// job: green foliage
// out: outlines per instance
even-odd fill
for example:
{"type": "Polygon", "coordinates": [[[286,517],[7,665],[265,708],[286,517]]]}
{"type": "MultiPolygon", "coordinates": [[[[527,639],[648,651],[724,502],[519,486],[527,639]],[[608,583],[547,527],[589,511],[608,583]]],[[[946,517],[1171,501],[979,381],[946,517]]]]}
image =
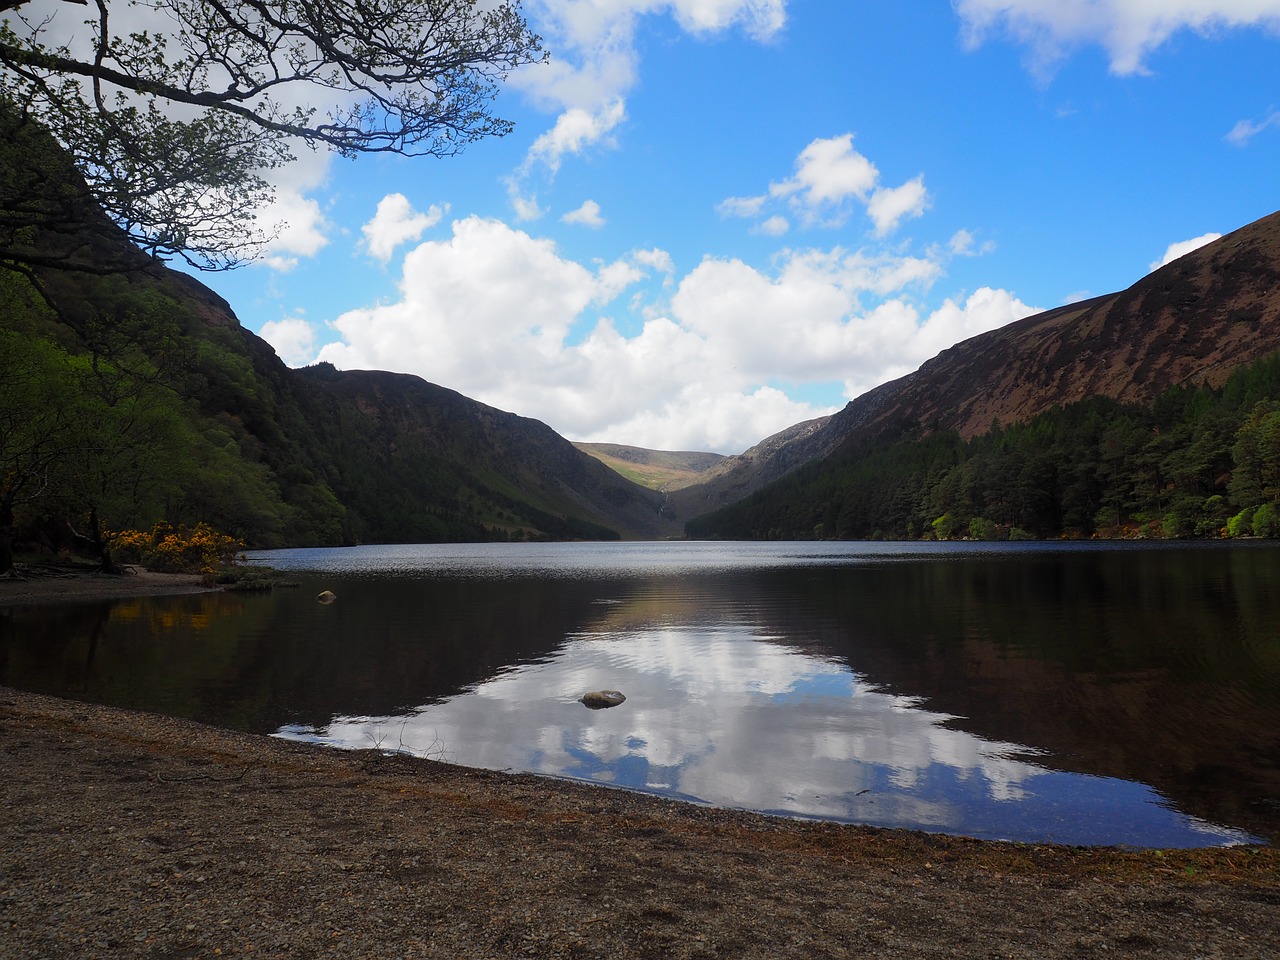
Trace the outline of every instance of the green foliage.
{"type": "Polygon", "coordinates": [[[934,519],[931,524],[936,540],[949,540],[954,538],[961,527],[960,521],[949,512],[934,519]]]}
{"type": "Polygon", "coordinates": [[[996,524],[992,521],[983,517],[975,517],[969,523],[969,535],[971,539],[987,541],[1000,539],[1000,531],[996,524]]]}
{"type": "Polygon", "coordinates": [[[1273,503],[1266,503],[1259,506],[1253,515],[1252,528],[1255,536],[1265,538],[1273,538],[1280,537],[1280,510],[1273,503]]]}
{"type": "Polygon", "coordinates": [[[469,435],[466,418],[476,406],[438,387],[386,418],[329,389],[342,378],[324,369],[309,377],[286,369],[262,342],[231,326],[214,326],[197,319],[190,303],[146,275],[81,276],[57,297],[61,316],[50,313],[28,277],[0,268],[0,302],[9,310],[0,321],[0,566],[8,567],[8,545],[15,535],[56,548],[75,530],[76,545],[111,560],[106,528],[147,528],[161,519],[191,527],[202,520],[255,547],[331,545],[345,543],[617,538],[617,532],[585,516],[578,505],[533,494],[507,471],[479,466],[496,455],[484,434],[469,435]]]}
{"type": "MultiPolygon", "coordinates": [[[[101,211],[65,149],[0,94],[0,570],[8,568],[14,536],[47,550],[73,545],[95,551],[110,564],[107,528],[147,528],[161,519],[190,527],[203,520],[255,547],[349,543],[618,537],[601,519],[644,522],[657,505],[602,469],[588,476],[567,443],[441,388],[390,374],[341,375],[330,366],[290,371],[264,342],[241,328],[218,296],[140,253],[101,211]]],[[[522,60],[538,46],[512,7],[471,18],[474,4],[452,7],[378,2],[341,27],[392,45],[419,27],[399,21],[409,7],[449,21],[462,16],[479,37],[498,32],[511,47],[463,50],[465,65],[449,61],[448,84],[497,55],[522,60]],[[391,25],[385,33],[369,23],[372,15],[391,25]]],[[[215,252],[202,237],[170,232],[171,223],[134,224],[161,232],[173,252],[215,252]]],[[[164,161],[189,159],[190,141],[176,136],[164,161]]],[[[203,157],[201,171],[221,170],[219,157],[203,157]]],[[[162,124],[137,132],[149,146],[162,124]]],[[[388,133],[381,117],[369,133],[375,140],[388,133]]],[[[438,105],[451,102],[448,88],[431,93],[438,105]]],[[[189,14],[209,5],[182,3],[189,14]]],[[[490,130],[481,113],[467,118],[490,130]]],[[[201,223],[218,211],[201,207],[201,223]]],[[[437,51],[460,41],[454,34],[437,51]]]]}
{"type": "Polygon", "coordinates": [[[63,162],[76,165],[78,177],[62,177],[54,190],[0,189],[0,222],[11,221],[15,229],[0,229],[0,259],[47,263],[48,251],[26,230],[58,228],[65,193],[77,204],[91,199],[141,247],[161,259],[177,256],[202,269],[224,269],[257,254],[266,240],[253,218],[274,193],[265,173],[290,161],[297,146],[327,147],[348,158],[364,152],[451,157],[476,140],[508,133],[512,124],[491,114],[491,103],[508,71],[541,59],[542,47],[514,6],[428,0],[362,0],[357,4],[322,1],[266,5],[165,0],[159,21],[112,15],[124,4],[83,4],[86,14],[59,20],[58,42],[48,30],[13,29],[22,19],[38,25],[49,11],[27,10],[32,0],[7,0],[0,24],[0,149],[12,142],[28,157],[57,143],[63,162]],[[345,104],[333,114],[316,108],[316,100],[345,104]]]}
{"type": "Polygon", "coordinates": [[[967,534],[976,539],[1036,537],[1152,537],[1280,536],[1274,525],[1280,503],[1280,353],[1237,370],[1222,389],[1174,388],[1146,407],[1099,397],[1047,411],[1027,423],[997,427],[964,443],[952,433],[886,438],[863,443],[798,471],[743,501],[691,521],[686,529],[693,537],[806,538],[820,525],[825,534],[853,540],[872,536],[915,537],[930,532],[940,540],[967,534]]]}
{"type": "Polygon", "coordinates": [[[1251,534],[1253,518],[1256,508],[1247,507],[1229,519],[1226,526],[1227,536],[1234,538],[1251,534]]]}

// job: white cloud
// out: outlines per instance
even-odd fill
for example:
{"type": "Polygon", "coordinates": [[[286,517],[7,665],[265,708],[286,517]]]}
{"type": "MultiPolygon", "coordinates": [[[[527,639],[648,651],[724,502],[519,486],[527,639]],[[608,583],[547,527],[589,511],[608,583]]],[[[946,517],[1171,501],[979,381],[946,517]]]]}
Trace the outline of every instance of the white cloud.
{"type": "Polygon", "coordinates": [[[917,218],[923,214],[929,203],[929,198],[924,186],[922,176],[918,176],[897,188],[878,188],[872,195],[867,204],[867,211],[875,225],[877,235],[882,236],[894,231],[903,218],[917,218]]]}
{"type": "Polygon", "coordinates": [[[731,217],[751,218],[759,215],[763,207],[768,200],[767,196],[762,195],[754,197],[733,197],[727,198],[719,203],[716,209],[722,216],[731,217]]]}
{"type": "Polygon", "coordinates": [[[794,176],[770,184],[766,194],[752,197],[731,197],[721,201],[717,208],[721,215],[747,218],[766,217],[752,228],[752,233],[779,236],[789,230],[790,222],[775,210],[784,203],[807,226],[839,227],[845,224],[853,204],[862,205],[872,221],[877,235],[884,236],[896,229],[903,219],[919,217],[931,202],[921,174],[897,187],[883,187],[877,166],[853,147],[853,134],[847,133],[831,138],[818,138],[809,143],[796,158],[794,176]]]}
{"type": "Polygon", "coordinates": [[[949,248],[952,253],[959,256],[968,255],[971,250],[973,250],[975,241],[973,234],[964,228],[956,232],[949,241],[949,248]]]}
{"type": "Polygon", "coordinates": [[[562,222],[597,228],[603,227],[607,221],[601,216],[601,206],[594,200],[587,200],[578,208],[565,214],[561,218],[562,222]]]}
{"type": "Polygon", "coordinates": [[[1239,147],[1244,147],[1258,134],[1271,127],[1280,127],[1280,111],[1273,110],[1264,118],[1256,121],[1245,119],[1240,120],[1225,137],[1227,141],[1239,147]]]}
{"type": "Polygon", "coordinates": [[[1280,0],[1060,0],[1051,4],[1036,0],[955,0],[954,7],[960,18],[966,40],[972,47],[980,44],[990,35],[1002,33],[1030,49],[1036,71],[1046,71],[1077,47],[1093,44],[1106,50],[1112,72],[1119,75],[1146,73],[1146,58],[1178,32],[1186,30],[1208,37],[1227,29],[1260,28],[1274,32],[1280,28],[1280,0]]]}
{"type": "Polygon", "coordinates": [[[1158,269],[1187,254],[1209,243],[1221,238],[1222,234],[1218,233],[1207,233],[1191,239],[1170,244],[1161,259],[1154,261],[1148,266],[1151,271],[1158,269]]]}
{"type": "Polygon", "coordinates": [[[716,32],[735,26],[740,26],[752,37],[759,40],[769,39],[781,30],[785,23],[785,0],[673,0],[670,5],[678,22],[693,33],[709,33],[716,32]]]}
{"type": "Polygon", "coordinates": [[[559,113],[553,127],[535,140],[520,168],[514,174],[510,192],[522,220],[534,219],[525,183],[540,171],[555,177],[564,158],[594,148],[612,146],[613,133],[626,119],[626,97],[638,80],[639,56],[635,40],[637,22],[644,16],[670,15],[682,29],[696,36],[708,36],[738,27],[759,42],[775,37],[785,24],[786,0],[557,0],[530,0],[523,6],[526,14],[553,54],[549,62],[515,72],[510,81],[545,109],[559,113]]]}
{"type": "Polygon", "coordinates": [[[849,197],[865,198],[879,180],[879,172],[873,163],[853,148],[851,133],[828,139],[815,139],[797,156],[795,177],[770,185],[770,194],[775,197],[797,195],[806,206],[816,208],[828,203],[839,204],[849,197]]]}
{"type": "Polygon", "coordinates": [[[669,253],[658,248],[638,251],[633,254],[633,260],[638,264],[649,267],[665,274],[672,274],[675,269],[674,263],[669,253]]]}
{"type": "Polygon", "coordinates": [[[785,27],[787,0],[574,0],[527,0],[523,8],[553,54],[550,66],[522,71],[515,79],[517,83],[546,102],[560,107],[585,106],[624,96],[636,82],[635,28],[641,17],[670,15],[683,30],[701,38],[739,27],[756,41],[768,41],[785,27]]]}
{"type": "Polygon", "coordinates": [[[579,154],[588,147],[610,143],[609,138],[615,128],[621,124],[626,116],[624,101],[620,97],[594,110],[574,107],[562,113],[551,130],[539,136],[529,150],[526,165],[542,163],[553,173],[557,171],[565,154],[579,154]]]}
{"type": "Polygon", "coordinates": [[[426,230],[438,223],[444,214],[444,209],[433,204],[426,213],[417,212],[406,197],[401,192],[385,195],[378,203],[374,217],[362,226],[363,242],[371,255],[385,264],[398,247],[404,243],[418,240],[426,230]]]}
{"type": "Polygon", "coordinates": [[[541,218],[544,212],[536,196],[524,193],[524,186],[519,177],[513,175],[506,179],[508,194],[513,210],[519,220],[523,222],[530,222],[541,218]]]}
{"type": "Polygon", "coordinates": [[[263,263],[273,269],[286,272],[296,266],[300,258],[312,258],[329,243],[328,232],[331,227],[318,201],[307,194],[323,185],[327,177],[329,155],[309,153],[292,164],[273,173],[275,196],[268,205],[256,214],[256,222],[264,234],[273,238],[263,248],[263,263]]]}
{"type": "Polygon", "coordinates": [[[785,235],[790,230],[790,222],[784,217],[780,215],[773,215],[762,221],[753,228],[752,232],[765,236],[778,237],[785,235]]]}
{"type": "Polygon", "coordinates": [[[973,233],[966,229],[959,229],[948,241],[947,247],[952,256],[981,256],[993,252],[996,248],[994,241],[986,241],[979,243],[973,233]]]}
{"type": "Polygon", "coordinates": [[[306,366],[312,362],[316,354],[316,337],[314,329],[308,321],[301,317],[290,317],[276,321],[268,321],[262,325],[260,336],[272,346],[279,357],[288,365],[292,367],[306,366]]]}
{"type": "Polygon", "coordinates": [[[828,384],[859,392],[909,370],[950,343],[1032,311],[1004,291],[978,291],[963,305],[948,303],[924,317],[913,303],[941,275],[940,259],[836,250],[786,251],[770,275],[736,259],[706,258],[676,283],[666,315],[648,315],[640,327],[624,331],[605,312],[623,294],[653,280],[668,282],[675,268],[665,250],[640,250],[620,260],[589,266],[567,259],[549,242],[497,221],[471,217],[455,222],[450,239],[424,242],[405,256],[398,302],[347,312],[332,323],[342,341],[324,346],[317,357],[345,368],[379,368],[415,373],[494,406],[543,420],[571,439],[607,439],[662,448],[739,452],[771,433],[834,409],[796,400],[786,392],[795,384],[828,384]]]}
{"type": "Polygon", "coordinates": [[[975,291],[961,304],[949,298],[920,325],[911,343],[909,361],[913,369],[954,344],[1040,312],[1037,308],[1026,305],[1009,291],[983,287],[975,291]]]}

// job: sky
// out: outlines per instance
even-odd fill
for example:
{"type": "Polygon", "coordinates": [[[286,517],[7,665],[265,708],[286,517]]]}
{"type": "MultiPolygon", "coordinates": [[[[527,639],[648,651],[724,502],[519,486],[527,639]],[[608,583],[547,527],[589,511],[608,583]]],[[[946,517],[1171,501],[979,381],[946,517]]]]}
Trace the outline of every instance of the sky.
{"type": "Polygon", "coordinates": [[[409,372],[498,408],[543,421],[568,439],[736,454],[789,425],[834,412],[866,390],[910,372],[948,346],[1035,312],[1125,288],[1165,261],[1280,209],[1280,0],[901,0],[895,3],[801,0],[526,0],[522,9],[550,53],[549,63],[521,69],[503,85],[494,113],[515,122],[514,132],[447,159],[368,156],[352,161],[309,152],[275,176],[279,195],[262,222],[284,226],[258,264],[201,277],[293,367],[326,360],[341,368],[409,372]]]}

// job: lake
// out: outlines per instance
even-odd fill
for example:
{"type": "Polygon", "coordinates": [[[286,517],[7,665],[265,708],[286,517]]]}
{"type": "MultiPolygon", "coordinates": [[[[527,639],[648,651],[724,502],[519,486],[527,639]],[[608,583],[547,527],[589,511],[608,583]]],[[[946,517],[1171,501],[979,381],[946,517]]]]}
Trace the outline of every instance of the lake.
{"type": "Polygon", "coordinates": [[[299,589],[0,610],[0,683],[34,691],[193,718],[225,727],[342,747],[400,750],[464,765],[585,780],[723,807],[1011,840],[1165,847],[1218,845],[1280,839],[1280,548],[1269,544],[682,543],[418,545],[275,551],[250,555],[299,579],[299,589]],[[602,688],[621,690],[628,699],[613,709],[591,710],[578,702],[583,693],[602,688]],[[322,589],[337,594],[333,604],[316,602],[322,589]]]}

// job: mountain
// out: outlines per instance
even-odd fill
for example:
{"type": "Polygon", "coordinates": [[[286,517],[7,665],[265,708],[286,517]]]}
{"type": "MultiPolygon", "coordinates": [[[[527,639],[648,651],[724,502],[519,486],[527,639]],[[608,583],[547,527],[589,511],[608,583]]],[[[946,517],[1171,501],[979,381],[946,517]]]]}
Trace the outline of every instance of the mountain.
{"type": "Polygon", "coordinates": [[[620,444],[575,442],[575,447],[593,457],[623,476],[650,489],[666,493],[701,482],[726,458],[720,454],[704,452],[685,452],[653,450],[620,444]]]}
{"type": "Polygon", "coordinates": [[[668,502],[668,510],[677,518],[690,518],[736,501],[808,462],[827,457],[840,442],[840,436],[828,429],[831,417],[823,417],[799,423],[767,438],[741,454],[727,457],[708,470],[699,482],[674,491],[668,502]]]}
{"type": "Polygon", "coordinates": [[[1044,312],[959,343],[922,365],[917,371],[865,393],[829,419],[796,425],[724,464],[702,484],[678,492],[670,505],[682,519],[737,501],[803,465],[819,462],[873,441],[951,430],[968,440],[994,426],[1024,423],[1050,410],[1090,398],[1107,397],[1125,403],[1151,403],[1173,386],[1221,387],[1234,370],[1280,348],[1280,212],[1250,224],[1147,275],[1125,291],[1044,312]]]}
{"type": "MultiPolygon", "coordinates": [[[[661,496],[629,481],[580,451],[542,422],[498,410],[414,376],[376,371],[338,371],[327,363],[291,372],[298,385],[322,395],[334,418],[350,427],[335,433],[343,448],[334,456],[348,474],[366,474],[362,482],[340,482],[348,500],[367,517],[377,517],[384,542],[418,510],[437,510],[441,491],[452,486],[454,513],[478,520],[488,531],[508,530],[526,535],[562,539],[595,539],[651,537],[672,533],[670,523],[660,516],[661,496]],[[428,486],[424,480],[434,473],[438,478],[428,486]]],[[[393,540],[410,539],[401,528],[393,540]]]]}
{"type": "Polygon", "coordinates": [[[51,549],[65,545],[68,529],[146,527],[161,519],[177,524],[205,521],[256,546],[515,539],[598,539],[653,537],[674,533],[672,521],[661,515],[663,496],[621,477],[537,421],[494,409],[417,377],[374,371],[339,371],[326,363],[300,370],[288,369],[266,342],[241,326],[229,304],[194,278],[170,269],[135,248],[92,202],[80,177],[46,134],[8,111],[0,112],[0,435],[0,549],[16,534],[51,549]]]}
{"type": "Polygon", "coordinates": [[[1246,226],[1155,271],[1122,292],[1047,311],[954,345],[913,373],[859,397],[833,418],[832,429],[845,439],[882,429],[953,428],[964,437],[976,436],[994,423],[1023,423],[1042,411],[1089,397],[1108,396],[1123,402],[1150,402],[1171,386],[1189,385],[1221,386],[1234,369],[1280,347],[1280,212],[1246,226]]]}

